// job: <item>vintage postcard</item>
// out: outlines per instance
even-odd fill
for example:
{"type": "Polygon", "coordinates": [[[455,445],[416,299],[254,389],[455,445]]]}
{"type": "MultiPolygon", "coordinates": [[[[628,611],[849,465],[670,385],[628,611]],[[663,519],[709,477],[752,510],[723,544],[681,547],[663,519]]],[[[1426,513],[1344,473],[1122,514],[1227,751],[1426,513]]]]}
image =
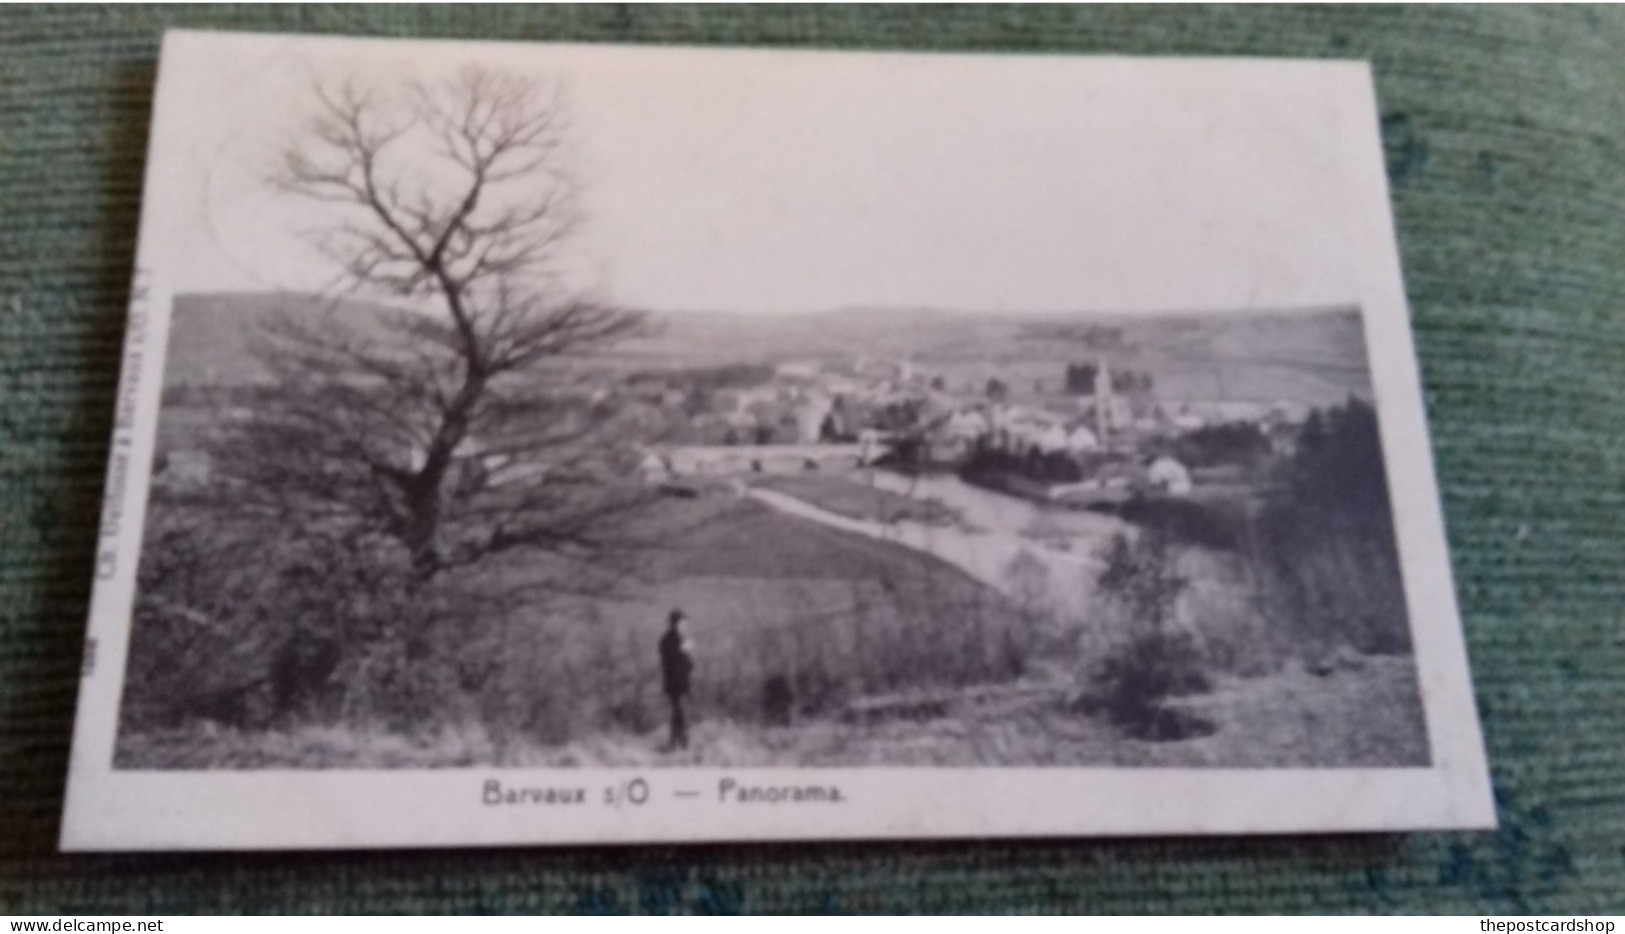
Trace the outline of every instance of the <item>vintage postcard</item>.
{"type": "Polygon", "coordinates": [[[1387,194],[1371,75],[1364,63],[856,53],[372,40],[174,32],[165,39],[62,844],[72,850],[416,846],[777,839],[1297,832],[1491,827],[1495,819],[1453,588],[1387,194]]]}

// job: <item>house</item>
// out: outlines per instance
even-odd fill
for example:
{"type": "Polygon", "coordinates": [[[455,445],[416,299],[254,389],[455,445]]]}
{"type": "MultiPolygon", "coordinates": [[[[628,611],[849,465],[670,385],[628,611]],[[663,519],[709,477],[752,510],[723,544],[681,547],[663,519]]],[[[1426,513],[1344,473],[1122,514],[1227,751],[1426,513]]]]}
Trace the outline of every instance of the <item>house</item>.
{"type": "Polygon", "coordinates": [[[1183,464],[1169,456],[1160,456],[1152,462],[1147,473],[1147,480],[1153,488],[1175,496],[1188,495],[1193,487],[1189,471],[1183,464]]]}
{"type": "MultiPolygon", "coordinates": [[[[1073,442],[1076,431],[1063,416],[1048,411],[1017,405],[999,407],[994,412],[994,439],[996,446],[1012,454],[1028,454],[1035,450],[1048,454],[1074,451],[1073,442]]],[[[1088,432],[1088,437],[1078,435],[1077,440],[1083,442],[1093,435],[1088,432]]]]}
{"type": "Polygon", "coordinates": [[[1065,449],[1073,454],[1096,450],[1101,447],[1099,437],[1085,425],[1078,422],[1067,435],[1065,441],[1065,449]]]}

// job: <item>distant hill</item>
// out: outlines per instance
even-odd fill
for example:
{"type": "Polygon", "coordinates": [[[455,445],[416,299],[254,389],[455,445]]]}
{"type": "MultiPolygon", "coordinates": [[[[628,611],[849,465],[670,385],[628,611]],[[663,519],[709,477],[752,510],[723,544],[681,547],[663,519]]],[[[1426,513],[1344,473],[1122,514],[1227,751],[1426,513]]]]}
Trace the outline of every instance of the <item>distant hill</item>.
{"type": "Polygon", "coordinates": [[[177,295],[173,303],[165,376],[166,385],[232,385],[259,381],[269,376],[252,352],[252,344],[263,327],[283,315],[295,321],[313,322],[332,316],[365,332],[382,328],[385,316],[400,310],[378,303],[301,293],[210,293],[177,295]]]}
{"type": "MultiPolygon", "coordinates": [[[[1113,367],[1146,371],[1154,376],[1158,395],[1174,398],[1284,399],[1318,404],[1371,393],[1360,314],[1353,308],[1225,314],[1114,315],[1034,315],[979,313],[913,308],[847,308],[824,312],[778,315],[699,311],[650,315],[651,334],[621,343],[598,359],[607,367],[681,367],[739,362],[775,363],[787,360],[872,358],[909,359],[922,371],[941,374],[956,387],[972,387],[994,376],[1026,386],[1061,379],[1067,364],[1105,357],[1113,367]]],[[[335,316],[364,331],[381,327],[384,317],[401,309],[378,303],[299,293],[184,294],[175,299],[166,376],[168,384],[235,384],[266,377],[250,350],[254,333],[279,314],[308,319],[335,316]]]]}

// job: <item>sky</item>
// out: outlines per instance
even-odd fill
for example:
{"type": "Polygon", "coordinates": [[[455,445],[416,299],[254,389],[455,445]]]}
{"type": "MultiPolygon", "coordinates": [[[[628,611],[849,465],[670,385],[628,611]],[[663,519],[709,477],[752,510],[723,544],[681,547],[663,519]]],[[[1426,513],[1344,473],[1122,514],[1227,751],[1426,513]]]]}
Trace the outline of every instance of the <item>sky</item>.
{"type": "Polygon", "coordinates": [[[509,44],[464,45],[247,37],[203,41],[190,34],[170,42],[162,67],[148,195],[166,203],[144,230],[144,256],[160,256],[176,291],[301,290],[331,286],[335,272],[304,239],[328,219],[265,183],[281,147],[298,132],[315,76],[347,75],[377,86],[444,76],[472,61],[563,84],[571,129],[562,157],[578,185],[582,225],[568,248],[578,276],[614,302],[655,311],[706,310],[767,314],[854,307],[908,306],[974,311],[1139,312],[1279,308],[1350,303],[1359,297],[1346,215],[1350,150],[1378,144],[1368,102],[1349,91],[1367,78],[1360,66],[1181,60],[735,51],[509,44]]]}

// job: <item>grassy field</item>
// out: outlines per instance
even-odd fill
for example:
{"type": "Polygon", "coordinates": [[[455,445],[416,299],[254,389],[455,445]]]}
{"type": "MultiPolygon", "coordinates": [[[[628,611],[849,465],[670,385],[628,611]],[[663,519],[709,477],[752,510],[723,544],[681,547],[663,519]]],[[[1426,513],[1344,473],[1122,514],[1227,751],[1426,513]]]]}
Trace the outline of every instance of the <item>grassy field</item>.
{"type": "Polygon", "coordinates": [[[1354,666],[1316,675],[1294,667],[1268,677],[1224,680],[1213,693],[1180,701],[1184,708],[1213,720],[1218,729],[1209,736],[1173,742],[1148,742],[1122,736],[1105,718],[1081,713],[1069,704],[1066,686],[963,701],[932,717],[851,723],[827,716],[773,729],[732,721],[698,706],[691,749],[665,753],[663,730],[607,731],[554,747],[528,742],[500,745],[479,731],[443,731],[415,739],[323,727],[256,733],[206,727],[121,736],[118,761],[148,768],[448,768],[487,765],[520,767],[847,766],[1086,766],[1264,768],[1281,767],[1376,767],[1426,764],[1429,752],[1408,658],[1364,657],[1354,666]]]}

